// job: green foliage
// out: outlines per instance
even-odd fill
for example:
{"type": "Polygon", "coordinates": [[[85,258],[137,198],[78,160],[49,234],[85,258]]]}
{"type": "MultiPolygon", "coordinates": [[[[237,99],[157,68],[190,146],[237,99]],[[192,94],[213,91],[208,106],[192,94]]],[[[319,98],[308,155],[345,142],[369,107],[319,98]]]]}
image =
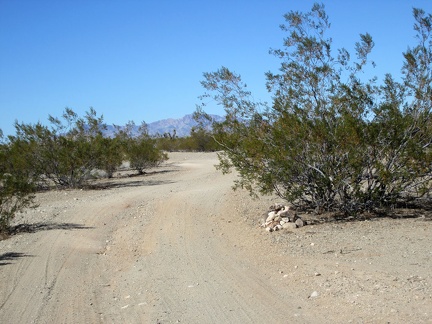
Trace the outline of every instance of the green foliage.
{"type": "Polygon", "coordinates": [[[0,135],[0,231],[5,230],[16,213],[33,204],[33,194],[37,189],[48,188],[54,185],[59,188],[76,188],[84,186],[88,180],[92,178],[95,170],[104,170],[110,178],[124,160],[129,159],[131,166],[141,174],[148,168],[157,166],[167,159],[167,155],[155,147],[155,140],[149,137],[145,123],[140,126],[141,133],[138,138],[134,138],[132,134],[134,123],[130,121],[124,129],[117,127],[117,135],[113,138],[104,137],[102,132],[106,127],[103,121],[103,117],[98,117],[96,111],[92,108],[81,118],[71,109],[67,107],[61,118],[49,117],[50,126],[45,126],[40,123],[34,124],[15,123],[16,135],[8,137],[6,142],[0,135]]]}
{"type": "Polygon", "coordinates": [[[183,139],[176,136],[175,135],[175,134],[166,133],[161,136],[157,136],[156,139],[156,144],[157,148],[163,151],[169,152],[178,151],[182,150],[183,144],[182,146],[183,140],[183,139]]]}
{"type": "MultiPolygon", "coordinates": [[[[205,73],[202,85],[208,91],[202,98],[211,98],[224,107],[226,114],[224,122],[213,123],[214,137],[224,150],[219,156],[220,161],[219,168],[226,173],[235,168],[240,176],[234,187],[246,188],[253,194],[266,194],[274,192],[299,208],[312,209],[317,212],[337,211],[349,214],[391,206],[422,197],[430,191],[432,164],[431,94],[432,74],[431,15],[426,15],[423,10],[413,9],[419,45],[405,52],[404,77],[402,84],[397,82],[387,75],[383,85],[377,87],[375,79],[363,81],[360,77],[365,66],[369,65],[368,56],[374,45],[370,34],[360,35],[360,41],[355,44],[357,61],[352,61],[347,49],[339,49],[335,57],[331,38],[326,38],[326,32],[330,25],[323,5],[315,4],[309,13],[290,12],[284,16],[287,23],[281,27],[287,34],[283,48],[270,51],[282,61],[278,74],[267,73],[267,88],[273,95],[273,103],[271,107],[254,100],[239,76],[224,67],[213,73],[205,73]]],[[[206,116],[199,107],[198,115],[206,116]]]]}
{"type": "Polygon", "coordinates": [[[124,131],[119,132],[117,136],[123,143],[125,149],[126,157],[129,160],[131,168],[135,169],[139,174],[143,174],[147,169],[159,166],[160,164],[168,159],[167,154],[161,151],[156,145],[156,140],[150,137],[148,133],[147,125],[143,122],[139,129],[140,133],[138,137],[132,137],[131,131],[135,125],[133,122],[129,122],[124,131]]]}
{"type": "Polygon", "coordinates": [[[15,123],[16,132],[16,136],[10,136],[9,140],[12,145],[21,145],[25,147],[18,155],[21,155],[21,159],[29,161],[33,173],[39,175],[40,182],[49,185],[51,181],[58,187],[80,187],[90,176],[91,171],[97,167],[100,163],[100,158],[105,153],[100,150],[98,143],[102,135],[102,130],[105,126],[102,117],[97,117],[96,111],[91,108],[84,118],[80,118],[72,109],[67,108],[62,116],[62,120],[49,116],[49,120],[51,124],[50,128],[39,123],[32,125],[15,123]]]}
{"type": "Polygon", "coordinates": [[[131,168],[137,170],[139,174],[143,174],[145,170],[151,168],[159,166],[160,164],[168,159],[168,156],[163,152],[156,148],[155,144],[155,140],[150,138],[141,138],[131,142],[128,148],[128,155],[130,163],[131,168]]]}
{"type": "Polygon", "coordinates": [[[217,142],[216,143],[211,132],[201,127],[197,127],[192,129],[190,135],[186,137],[173,137],[165,136],[156,138],[156,144],[159,149],[170,152],[177,151],[200,152],[211,152],[218,151],[220,148],[217,142]]]}
{"type": "Polygon", "coordinates": [[[219,150],[219,146],[214,140],[210,131],[200,127],[197,127],[192,129],[187,141],[188,147],[190,151],[207,152],[213,152],[219,150]]]}
{"type": "Polygon", "coordinates": [[[21,211],[25,208],[33,206],[35,186],[34,179],[29,171],[28,161],[20,159],[16,152],[23,148],[21,145],[9,145],[1,141],[0,146],[0,233],[6,230],[16,213],[21,211]]]}
{"type": "Polygon", "coordinates": [[[95,139],[93,144],[95,145],[97,152],[96,154],[97,158],[96,168],[100,169],[106,172],[108,178],[112,178],[114,173],[122,164],[125,159],[126,155],[123,148],[121,139],[119,137],[111,138],[105,137],[98,135],[95,139]]]}

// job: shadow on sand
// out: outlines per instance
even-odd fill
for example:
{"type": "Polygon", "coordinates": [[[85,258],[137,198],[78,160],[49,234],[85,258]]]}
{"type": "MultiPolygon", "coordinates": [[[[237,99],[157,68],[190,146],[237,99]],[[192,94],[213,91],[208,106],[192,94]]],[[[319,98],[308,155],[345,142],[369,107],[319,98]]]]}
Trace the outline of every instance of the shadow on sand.
{"type": "Polygon", "coordinates": [[[154,186],[174,183],[174,181],[151,180],[136,180],[134,181],[119,181],[105,182],[89,184],[86,188],[86,189],[93,190],[102,190],[118,188],[134,187],[147,186],[154,186]]]}
{"type": "Polygon", "coordinates": [[[132,173],[123,173],[122,175],[118,176],[108,179],[103,180],[99,179],[93,182],[86,185],[85,188],[89,190],[104,190],[118,188],[134,187],[147,186],[155,186],[175,183],[175,181],[167,180],[163,180],[147,179],[148,176],[167,173],[175,172],[178,170],[157,170],[159,171],[146,172],[142,174],[132,173]]]}
{"type": "Polygon", "coordinates": [[[374,212],[366,212],[353,216],[348,216],[335,213],[327,213],[327,215],[306,220],[309,225],[320,223],[339,222],[345,223],[363,221],[378,221],[385,218],[394,219],[417,219],[420,221],[432,221],[432,205],[430,201],[422,201],[420,202],[401,205],[386,209],[378,210],[374,212]]]}
{"type": "Polygon", "coordinates": [[[41,231],[54,230],[62,229],[63,230],[86,229],[91,229],[94,227],[88,227],[80,224],[70,223],[56,223],[38,222],[40,223],[24,224],[20,224],[10,227],[8,234],[13,235],[20,233],[33,233],[41,231]]]}
{"type": "MultiPolygon", "coordinates": [[[[87,229],[91,229],[95,227],[88,227],[80,224],[70,223],[47,223],[39,222],[41,223],[25,224],[20,224],[13,226],[9,228],[6,236],[2,237],[2,239],[6,239],[11,236],[21,233],[33,233],[41,231],[54,230],[64,230],[87,229]]],[[[0,255],[0,266],[11,264],[11,262],[6,261],[12,261],[24,257],[32,257],[34,256],[19,252],[7,252],[0,255]]]]}
{"type": "Polygon", "coordinates": [[[5,252],[7,253],[0,254],[0,266],[11,264],[13,262],[7,262],[9,261],[13,261],[20,258],[25,257],[32,257],[32,255],[28,255],[24,253],[18,252],[5,252]]]}

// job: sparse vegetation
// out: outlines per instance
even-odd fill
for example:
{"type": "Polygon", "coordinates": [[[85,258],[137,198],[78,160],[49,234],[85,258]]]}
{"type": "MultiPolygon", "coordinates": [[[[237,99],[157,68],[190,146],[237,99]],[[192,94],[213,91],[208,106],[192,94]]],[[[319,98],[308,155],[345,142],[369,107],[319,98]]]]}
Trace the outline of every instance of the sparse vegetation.
{"type": "Polygon", "coordinates": [[[94,176],[94,170],[102,170],[106,172],[107,177],[112,177],[114,173],[125,160],[129,160],[131,165],[139,174],[143,174],[145,169],[157,166],[168,157],[156,147],[154,139],[150,138],[144,128],[139,137],[130,137],[127,131],[121,131],[119,127],[115,138],[103,137],[103,131],[106,126],[103,122],[103,116],[98,117],[96,111],[91,107],[84,117],[80,117],[71,109],[67,107],[61,119],[49,116],[50,126],[45,126],[40,123],[34,125],[22,123],[15,123],[16,134],[9,136],[0,143],[0,231],[4,231],[16,213],[32,205],[34,192],[38,189],[47,188],[54,186],[58,188],[81,188],[94,176]]]}
{"type": "Polygon", "coordinates": [[[33,205],[33,194],[35,190],[35,178],[29,170],[28,161],[21,159],[21,156],[17,154],[21,149],[21,143],[16,143],[9,145],[2,141],[0,144],[0,233],[8,229],[9,223],[16,213],[24,209],[33,205]]]}
{"type": "MultiPolygon", "coordinates": [[[[432,183],[432,126],[431,119],[432,97],[432,16],[419,9],[414,9],[415,30],[418,43],[403,54],[405,61],[402,67],[403,77],[399,83],[388,73],[382,85],[376,85],[376,79],[362,80],[362,72],[366,66],[374,65],[367,59],[375,44],[369,34],[360,35],[360,40],[355,44],[356,60],[352,61],[347,49],[334,50],[332,40],[326,36],[330,24],[323,5],[315,4],[309,13],[291,12],[285,15],[286,24],[280,27],[287,33],[282,49],[275,49],[270,52],[282,61],[278,73],[267,72],[267,88],[273,95],[272,106],[254,101],[239,75],[224,67],[212,73],[205,73],[202,85],[207,91],[202,98],[211,98],[226,110],[225,121],[213,123],[214,138],[224,150],[219,156],[219,169],[226,173],[235,168],[241,176],[234,186],[248,189],[253,195],[275,193],[298,208],[319,213],[329,211],[350,215],[396,206],[428,197],[432,183]]],[[[204,104],[196,111],[205,117],[204,104]]]]}
{"type": "Polygon", "coordinates": [[[175,151],[202,152],[214,152],[220,150],[219,143],[215,142],[211,131],[199,126],[192,128],[190,135],[186,137],[167,136],[163,136],[156,138],[156,142],[159,149],[170,152],[175,151]]]}
{"type": "Polygon", "coordinates": [[[160,164],[168,159],[166,153],[156,147],[156,141],[149,136],[147,126],[143,121],[139,128],[139,135],[133,138],[131,131],[135,125],[131,120],[126,126],[124,131],[120,131],[117,136],[122,141],[126,156],[126,159],[130,162],[130,166],[140,174],[144,174],[145,170],[150,168],[159,166],[160,164]]]}

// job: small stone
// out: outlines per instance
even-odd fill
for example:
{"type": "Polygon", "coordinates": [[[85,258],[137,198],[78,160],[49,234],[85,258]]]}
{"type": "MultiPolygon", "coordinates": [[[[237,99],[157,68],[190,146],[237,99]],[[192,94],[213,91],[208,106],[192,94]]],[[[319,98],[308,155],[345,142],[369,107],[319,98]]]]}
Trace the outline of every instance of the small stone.
{"type": "Polygon", "coordinates": [[[302,219],[300,218],[298,218],[295,222],[295,224],[299,227],[303,227],[304,225],[304,223],[302,219]]]}
{"type": "Polygon", "coordinates": [[[313,291],[310,296],[310,298],[314,298],[319,296],[319,293],[317,291],[313,291]]]}
{"type": "Polygon", "coordinates": [[[286,223],[282,225],[282,228],[285,229],[296,229],[297,227],[298,226],[294,223],[286,223]]]}
{"type": "Polygon", "coordinates": [[[272,232],[274,230],[272,228],[268,227],[267,226],[265,230],[268,232],[272,232]]]}
{"type": "Polygon", "coordinates": [[[268,213],[268,218],[267,216],[266,222],[270,222],[273,221],[276,215],[277,214],[273,211],[272,211],[268,213]]]}
{"type": "Polygon", "coordinates": [[[285,206],[281,204],[277,203],[275,204],[269,207],[271,208],[268,208],[272,211],[278,212],[279,211],[283,209],[284,209],[285,206]]]}
{"type": "Polygon", "coordinates": [[[295,213],[294,211],[287,209],[289,210],[282,210],[277,213],[280,217],[285,218],[293,219],[295,217],[295,213]]]}
{"type": "Polygon", "coordinates": [[[268,227],[274,228],[275,227],[278,225],[279,225],[281,224],[277,221],[273,221],[269,223],[268,222],[268,227]]]}

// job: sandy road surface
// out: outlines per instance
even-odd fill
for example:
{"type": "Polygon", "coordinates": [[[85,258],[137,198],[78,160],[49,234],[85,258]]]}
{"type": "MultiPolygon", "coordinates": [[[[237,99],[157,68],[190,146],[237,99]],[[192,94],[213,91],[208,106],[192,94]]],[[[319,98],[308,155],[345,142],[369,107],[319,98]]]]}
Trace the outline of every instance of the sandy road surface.
{"type": "Polygon", "coordinates": [[[396,221],[392,220],[363,223],[309,226],[293,232],[267,233],[256,227],[256,218],[271,203],[271,198],[252,203],[245,193],[234,193],[230,190],[234,175],[223,176],[213,168],[217,162],[215,154],[177,154],[171,154],[169,163],[156,172],[145,176],[119,179],[105,183],[105,188],[100,190],[59,191],[38,194],[39,207],[18,218],[17,222],[31,222],[34,233],[24,233],[0,242],[0,323],[280,323],[413,322],[432,322],[432,296],[430,272],[432,268],[432,222],[419,219],[396,221]],[[312,291],[317,291],[318,296],[310,298],[312,291]]]}
{"type": "Polygon", "coordinates": [[[261,322],[265,319],[271,322],[285,322],[296,317],[307,321],[307,316],[300,311],[301,303],[289,306],[285,302],[289,296],[283,288],[272,286],[256,266],[248,250],[242,250],[235,235],[248,235],[246,231],[230,222],[230,207],[225,204],[232,193],[230,188],[232,177],[223,177],[214,169],[215,155],[198,154],[187,160],[180,153],[158,174],[117,183],[109,189],[94,191],[68,191],[40,194],[40,208],[25,217],[42,217],[41,228],[32,234],[22,234],[1,242],[2,259],[1,272],[0,323],[172,323],[232,323],[261,322]],[[277,307],[285,311],[271,311],[277,307]]]}

